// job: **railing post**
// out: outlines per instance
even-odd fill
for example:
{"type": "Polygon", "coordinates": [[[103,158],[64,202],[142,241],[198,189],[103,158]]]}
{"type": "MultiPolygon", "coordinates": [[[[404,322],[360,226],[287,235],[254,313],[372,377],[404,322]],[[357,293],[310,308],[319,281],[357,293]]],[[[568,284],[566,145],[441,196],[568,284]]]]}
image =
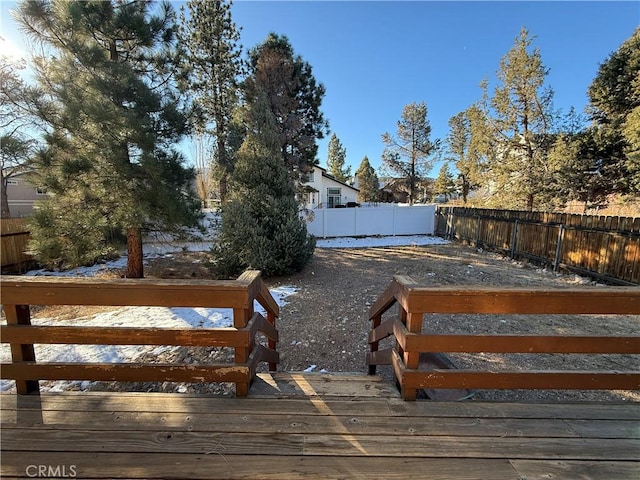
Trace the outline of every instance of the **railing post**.
{"type": "MultiPolygon", "coordinates": [[[[378,314],[372,318],[372,326],[371,331],[374,331],[381,323],[382,318],[382,314],[378,314]]],[[[379,342],[375,341],[370,343],[370,352],[372,353],[378,351],[379,347],[379,342]]],[[[375,375],[377,366],[376,364],[370,364],[368,368],[368,375],[375,375]]]]}
{"type": "MultiPolygon", "coordinates": [[[[274,312],[267,310],[267,320],[275,329],[276,325],[276,316],[274,312]]],[[[269,337],[268,342],[268,348],[274,351],[277,351],[277,342],[269,337]]],[[[269,362],[268,365],[269,371],[274,372],[277,370],[277,363],[269,362]]]]}
{"type": "MultiPolygon", "coordinates": [[[[399,303],[398,305],[398,317],[401,322],[406,326],[407,322],[407,313],[404,309],[399,303]]],[[[404,350],[396,340],[396,347],[401,358],[404,358],[404,350]]]]}
{"type": "MultiPolygon", "coordinates": [[[[251,305],[245,309],[233,308],[233,317],[234,327],[238,329],[245,328],[249,320],[253,314],[253,301],[251,301],[251,305]]],[[[249,357],[249,346],[248,344],[242,347],[235,347],[235,364],[247,364],[249,357]]],[[[248,394],[248,390],[250,379],[247,377],[246,382],[236,383],[236,397],[246,397],[248,394]]]]}
{"type": "MultiPolygon", "coordinates": [[[[412,333],[421,333],[422,329],[423,313],[408,312],[406,316],[406,322],[407,330],[412,333]]],[[[405,352],[403,354],[405,365],[407,369],[418,370],[419,368],[419,362],[420,352],[405,352]]],[[[417,394],[417,390],[413,388],[408,389],[402,384],[402,395],[405,401],[415,401],[417,394]]]]}
{"type": "MultiPolygon", "coordinates": [[[[30,310],[28,305],[4,305],[5,312],[8,325],[31,325],[30,318],[30,310]]],[[[12,362],[16,364],[23,362],[35,362],[36,359],[33,344],[12,344],[11,345],[12,362]]],[[[39,393],[39,382],[36,380],[16,380],[16,389],[18,394],[35,394],[39,393]]]]}

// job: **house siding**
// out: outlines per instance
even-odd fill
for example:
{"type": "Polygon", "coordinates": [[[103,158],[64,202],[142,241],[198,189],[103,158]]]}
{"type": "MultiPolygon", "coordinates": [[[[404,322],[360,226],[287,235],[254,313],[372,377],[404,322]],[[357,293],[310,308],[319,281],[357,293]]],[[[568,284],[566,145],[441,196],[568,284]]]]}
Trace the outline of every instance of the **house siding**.
{"type": "Polygon", "coordinates": [[[343,205],[351,202],[356,203],[359,190],[351,186],[337,180],[328,175],[322,167],[315,166],[313,172],[313,179],[303,184],[313,190],[307,193],[307,199],[306,208],[311,209],[328,208],[332,203],[329,198],[329,189],[340,189],[340,200],[338,204],[343,205]]]}
{"type": "Polygon", "coordinates": [[[47,194],[39,194],[34,186],[29,183],[24,175],[17,175],[7,180],[7,194],[9,209],[12,217],[16,218],[28,216],[33,212],[35,202],[43,200],[47,198],[47,194]]]}

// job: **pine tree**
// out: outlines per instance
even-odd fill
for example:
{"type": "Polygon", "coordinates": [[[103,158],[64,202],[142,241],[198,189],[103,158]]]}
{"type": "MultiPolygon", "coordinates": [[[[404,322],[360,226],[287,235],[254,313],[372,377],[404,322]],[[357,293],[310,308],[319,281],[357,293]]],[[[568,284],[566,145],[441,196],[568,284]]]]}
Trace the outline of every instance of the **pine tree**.
{"type": "Polygon", "coordinates": [[[637,28],[631,36],[599,66],[597,75],[589,87],[588,94],[590,102],[589,111],[594,124],[597,146],[602,151],[598,171],[608,182],[610,193],[640,193],[640,136],[640,63],[640,28],[637,28]]]}
{"type": "Polygon", "coordinates": [[[48,265],[69,266],[92,262],[109,253],[108,239],[116,233],[124,235],[127,241],[127,277],[143,277],[142,248],[142,233],[151,230],[173,230],[185,224],[195,225],[198,205],[191,187],[193,172],[183,167],[183,158],[173,147],[185,132],[186,122],[180,111],[180,102],[174,82],[172,56],[174,46],[175,14],[167,3],[155,13],[150,13],[150,3],[143,1],[80,2],[30,0],[21,2],[18,13],[19,21],[32,39],[44,45],[48,56],[35,58],[35,77],[44,96],[38,113],[49,128],[44,147],[33,159],[37,180],[52,195],[33,216],[31,249],[48,265]]]}
{"type": "Polygon", "coordinates": [[[403,108],[402,117],[397,126],[397,137],[385,132],[382,136],[382,141],[386,146],[382,156],[384,166],[393,173],[399,174],[406,183],[408,188],[410,205],[415,202],[420,182],[427,176],[433,165],[434,158],[432,156],[438,149],[439,141],[434,142],[430,141],[431,127],[427,117],[427,105],[423,102],[408,104],[403,108]]]}
{"type": "Polygon", "coordinates": [[[371,165],[367,156],[365,156],[362,161],[356,172],[356,176],[358,181],[358,187],[359,191],[358,196],[358,201],[362,203],[365,202],[374,203],[378,201],[379,197],[379,180],[375,171],[371,165]]]}
{"type": "Polygon", "coordinates": [[[590,128],[574,133],[562,133],[558,135],[548,155],[547,163],[551,169],[550,181],[556,185],[557,198],[554,200],[558,207],[562,207],[570,200],[581,201],[584,206],[583,213],[587,214],[588,208],[606,205],[606,197],[611,192],[604,177],[597,172],[597,165],[600,160],[599,149],[596,144],[595,130],[590,128]]]}
{"type": "Polygon", "coordinates": [[[317,148],[316,140],[324,138],[329,126],[320,109],[325,92],[324,86],[316,81],[310,64],[302,59],[301,55],[296,55],[287,37],[270,33],[264,42],[249,52],[249,76],[244,83],[244,93],[247,104],[253,104],[259,95],[265,94],[271,111],[276,120],[277,130],[282,157],[292,178],[298,182],[316,164],[317,148]]]}
{"type": "Polygon", "coordinates": [[[183,12],[181,26],[179,33],[180,42],[185,51],[182,57],[182,65],[187,78],[188,89],[193,96],[197,114],[196,122],[199,135],[210,134],[215,138],[213,159],[218,176],[220,197],[224,202],[227,192],[227,184],[235,159],[235,154],[228,138],[234,110],[238,107],[240,94],[238,81],[244,67],[241,58],[240,31],[232,20],[231,13],[232,0],[188,0],[187,5],[190,15],[186,19],[183,12]]]}
{"type": "MultiPolygon", "coordinates": [[[[531,51],[532,39],[524,27],[516,39],[514,45],[502,59],[497,73],[498,83],[485,109],[491,108],[487,115],[496,149],[490,165],[492,181],[501,201],[514,202],[502,206],[533,209],[537,195],[549,186],[549,179],[545,174],[546,145],[545,136],[549,133],[552,122],[551,108],[553,92],[550,88],[545,88],[544,82],[549,70],[543,65],[540,52],[537,48],[531,51]]],[[[487,83],[483,82],[484,99],[488,99],[487,90],[487,83]]]]}
{"type": "MultiPolygon", "coordinates": [[[[626,141],[625,150],[626,158],[625,167],[629,174],[627,178],[627,183],[629,191],[637,195],[640,194],[640,106],[637,106],[627,115],[625,121],[622,132],[626,141]]],[[[640,82],[638,82],[639,87],[640,89],[640,82]]]]}
{"type": "Polygon", "coordinates": [[[335,177],[338,180],[345,183],[351,175],[351,167],[349,166],[345,167],[346,155],[346,150],[342,145],[335,133],[333,133],[329,141],[327,163],[328,173],[335,177]]]}
{"type": "Polygon", "coordinates": [[[229,197],[222,210],[222,226],[214,247],[218,272],[224,276],[233,276],[246,268],[259,269],[267,276],[288,274],[301,270],[311,257],[315,246],[315,238],[308,234],[305,222],[299,215],[294,186],[282,157],[277,123],[270,110],[267,95],[258,95],[250,107],[252,122],[245,140],[238,153],[238,160],[231,177],[232,188],[229,197]]]}
{"type": "Polygon", "coordinates": [[[444,162],[435,181],[434,188],[436,194],[442,194],[445,196],[445,200],[448,200],[455,191],[455,184],[454,180],[453,175],[449,170],[448,162],[444,162]]]}
{"type": "Polygon", "coordinates": [[[485,140],[486,136],[484,128],[486,124],[483,113],[475,104],[465,110],[450,118],[449,123],[450,130],[447,137],[448,153],[447,159],[453,162],[459,173],[458,181],[464,204],[466,204],[470,191],[481,185],[481,174],[487,151],[485,140]]]}
{"type": "Polygon", "coordinates": [[[597,130],[592,127],[587,127],[583,116],[572,109],[562,118],[560,130],[554,137],[553,144],[548,153],[546,162],[549,180],[555,187],[555,197],[551,203],[553,207],[563,208],[568,201],[578,201],[584,204],[584,211],[585,215],[589,208],[604,206],[608,195],[611,191],[608,180],[598,172],[598,166],[602,161],[603,157],[609,157],[596,143],[597,130]]]}

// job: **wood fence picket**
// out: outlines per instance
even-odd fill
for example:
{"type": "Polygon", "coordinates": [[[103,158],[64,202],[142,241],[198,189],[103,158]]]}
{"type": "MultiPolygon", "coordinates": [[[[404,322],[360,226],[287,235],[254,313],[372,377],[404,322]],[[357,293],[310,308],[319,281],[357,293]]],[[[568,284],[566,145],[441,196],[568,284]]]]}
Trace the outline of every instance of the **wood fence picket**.
{"type": "Polygon", "coordinates": [[[460,207],[437,207],[435,234],[468,243],[480,248],[502,251],[514,258],[525,258],[551,264],[555,270],[562,268],[616,283],[630,285],[640,284],[640,218],[594,216],[557,213],[483,209],[460,207]]]}

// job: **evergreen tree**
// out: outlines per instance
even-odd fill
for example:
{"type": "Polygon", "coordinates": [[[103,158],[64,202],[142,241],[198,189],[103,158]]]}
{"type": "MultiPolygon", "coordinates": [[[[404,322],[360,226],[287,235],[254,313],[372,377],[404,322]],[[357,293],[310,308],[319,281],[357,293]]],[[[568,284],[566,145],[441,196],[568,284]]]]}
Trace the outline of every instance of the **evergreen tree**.
{"type": "Polygon", "coordinates": [[[458,180],[464,204],[466,204],[470,191],[479,187],[482,182],[482,173],[488,153],[486,119],[481,109],[477,105],[473,105],[466,110],[450,118],[449,123],[450,130],[447,139],[449,155],[447,159],[453,162],[459,173],[458,180]]]}
{"type": "Polygon", "coordinates": [[[434,188],[436,194],[443,194],[446,200],[450,199],[451,194],[455,193],[455,184],[453,174],[449,170],[448,162],[444,162],[435,181],[434,188]]]}
{"type": "Polygon", "coordinates": [[[562,133],[558,135],[549,153],[548,164],[552,171],[551,180],[557,187],[558,198],[556,203],[560,208],[570,200],[581,201],[584,205],[583,213],[587,214],[588,208],[603,206],[610,191],[607,180],[598,171],[597,166],[601,152],[596,144],[595,130],[591,127],[575,133],[562,133]]]}
{"type": "MultiPolygon", "coordinates": [[[[471,189],[470,174],[471,166],[468,161],[470,138],[470,127],[466,112],[460,112],[449,119],[449,132],[446,138],[448,150],[447,160],[452,161],[460,173],[459,176],[463,201],[466,204],[469,193],[471,189]]],[[[438,192],[438,180],[436,180],[436,192],[438,192]]]]}
{"type": "Polygon", "coordinates": [[[637,28],[629,39],[628,39],[600,65],[597,75],[588,89],[590,104],[589,112],[594,123],[597,144],[600,150],[598,172],[608,181],[611,193],[640,193],[640,160],[638,153],[640,147],[638,130],[640,132],[640,28],[637,28]]]}
{"type": "Polygon", "coordinates": [[[494,189],[505,207],[534,209],[536,195],[549,187],[549,178],[545,175],[546,145],[545,136],[549,133],[552,121],[551,106],[554,91],[544,87],[544,82],[549,70],[543,65],[540,52],[537,48],[531,51],[532,39],[527,30],[523,28],[513,46],[500,62],[500,68],[497,73],[498,83],[487,106],[487,83],[483,82],[482,86],[484,93],[486,112],[491,106],[491,112],[487,112],[495,149],[489,166],[494,189]]]}
{"type": "Polygon", "coordinates": [[[375,171],[371,165],[367,156],[365,156],[362,161],[356,172],[356,176],[358,181],[358,187],[359,191],[358,196],[358,201],[362,203],[365,202],[374,203],[378,201],[379,197],[379,180],[375,171]]]}
{"type": "Polygon", "coordinates": [[[181,58],[189,90],[193,96],[197,114],[196,122],[198,134],[211,134],[215,138],[213,154],[213,158],[218,176],[220,197],[224,201],[227,191],[228,178],[233,168],[235,153],[229,139],[231,125],[234,110],[239,106],[239,89],[238,80],[243,71],[243,64],[241,59],[240,32],[232,20],[231,13],[232,0],[188,0],[187,5],[190,14],[187,19],[182,13],[182,25],[179,31],[181,44],[185,51],[181,58]]]}
{"type": "Polygon", "coordinates": [[[38,184],[46,188],[52,196],[35,212],[32,223],[32,249],[42,261],[51,265],[68,266],[92,262],[108,253],[108,237],[117,231],[127,237],[127,277],[143,277],[142,248],[142,233],[149,230],[173,230],[185,224],[195,225],[198,205],[191,190],[193,171],[183,168],[183,158],[173,147],[185,132],[186,122],[180,111],[180,102],[174,82],[172,56],[174,45],[175,15],[167,3],[152,15],[148,1],[71,2],[60,0],[26,0],[19,5],[18,18],[23,28],[34,41],[42,43],[48,55],[34,58],[35,77],[44,96],[38,113],[49,126],[44,148],[33,158],[38,184]]]}
{"type": "Polygon", "coordinates": [[[640,106],[637,106],[628,114],[625,120],[622,132],[626,142],[625,149],[626,159],[625,166],[629,174],[627,178],[627,184],[629,191],[637,195],[640,191],[640,106]]]}
{"type": "Polygon", "coordinates": [[[568,201],[578,201],[584,204],[585,215],[589,208],[603,206],[610,192],[607,180],[599,173],[598,168],[601,153],[600,149],[596,144],[596,130],[591,127],[587,128],[584,117],[572,108],[562,119],[560,131],[553,136],[553,144],[548,153],[546,163],[548,171],[549,182],[555,186],[555,192],[556,197],[552,203],[554,207],[563,208],[568,201]]]}
{"type": "Polygon", "coordinates": [[[238,160],[231,177],[232,188],[229,197],[222,210],[222,226],[214,247],[217,269],[222,276],[232,276],[247,268],[259,269],[267,276],[288,274],[301,270],[311,257],[315,246],[315,238],[308,234],[305,221],[300,217],[293,183],[283,160],[277,123],[270,110],[267,95],[256,96],[254,103],[250,105],[252,122],[245,140],[238,153],[238,160]]]}
{"type": "Polygon", "coordinates": [[[287,37],[270,33],[264,42],[249,52],[249,76],[244,83],[245,100],[249,104],[254,104],[259,95],[266,94],[270,109],[276,121],[281,154],[292,178],[299,182],[302,175],[309,172],[316,163],[317,149],[316,139],[322,139],[327,132],[328,125],[320,109],[325,90],[324,86],[316,81],[313,75],[311,65],[302,59],[301,55],[296,55],[287,37]]]}
{"type": "Polygon", "coordinates": [[[346,154],[346,150],[342,145],[335,133],[333,133],[329,141],[327,162],[328,172],[338,180],[345,183],[351,175],[351,167],[349,166],[345,167],[346,154]]]}
{"type": "Polygon", "coordinates": [[[431,127],[427,117],[427,105],[423,102],[408,104],[403,108],[402,117],[397,126],[397,137],[385,132],[382,136],[382,140],[386,147],[382,154],[383,164],[390,172],[400,175],[407,185],[409,194],[409,203],[414,204],[416,198],[420,181],[427,176],[433,165],[432,155],[437,151],[439,143],[430,141],[431,127]]]}

